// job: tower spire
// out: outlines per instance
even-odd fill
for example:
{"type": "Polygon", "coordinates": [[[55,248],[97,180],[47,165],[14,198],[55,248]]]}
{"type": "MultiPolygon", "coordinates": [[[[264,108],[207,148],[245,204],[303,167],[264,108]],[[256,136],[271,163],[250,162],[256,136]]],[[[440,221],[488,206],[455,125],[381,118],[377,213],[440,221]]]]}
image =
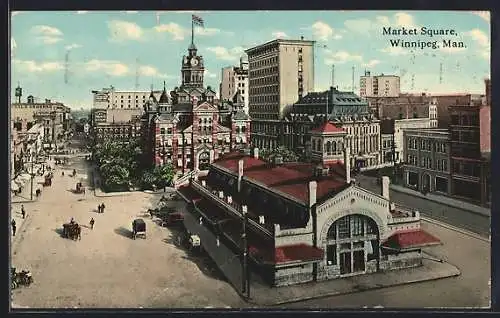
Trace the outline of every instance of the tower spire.
{"type": "Polygon", "coordinates": [[[164,89],[162,90],[166,91],[166,81],[164,81],[164,89]]]}

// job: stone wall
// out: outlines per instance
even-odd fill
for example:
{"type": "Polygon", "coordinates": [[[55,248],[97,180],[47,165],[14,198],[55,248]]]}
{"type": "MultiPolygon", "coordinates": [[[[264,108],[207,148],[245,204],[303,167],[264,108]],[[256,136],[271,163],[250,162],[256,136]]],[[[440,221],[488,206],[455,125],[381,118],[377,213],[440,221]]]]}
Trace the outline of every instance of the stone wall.
{"type": "Polygon", "coordinates": [[[275,275],[275,286],[279,287],[284,286],[309,282],[313,280],[313,264],[306,264],[306,265],[277,269],[275,275]]]}
{"type": "Polygon", "coordinates": [[[380,269],[383,271],[402,269],[406,268],[417,267],[422,265],[422,256],[419,250],[414,252],[402,253],[398,255],[392,255],[382,256],[380,263],[380,269]]]}

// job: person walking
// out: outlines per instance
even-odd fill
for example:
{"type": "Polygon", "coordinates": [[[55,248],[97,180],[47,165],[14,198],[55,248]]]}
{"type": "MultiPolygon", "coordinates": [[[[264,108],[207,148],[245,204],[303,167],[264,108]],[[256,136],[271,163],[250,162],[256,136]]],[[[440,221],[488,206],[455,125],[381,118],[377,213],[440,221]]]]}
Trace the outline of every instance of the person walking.
{"type": "Polygon", "coordinates": [[[12,231],[13,234],[11,235],[15,236],[16,232],[16,223],[14,219],[13,218],[11,223],[12,231]]]}
{"type": "Polygon", "coordinates": [[[101,213],[104,213],[105,206],[103,202],[101,205],[101,213]]]}
{"type": "Polygon", "coordinates": [[[21,210],[22,218],[25,219],[26,213],[24,206],[25,205],[21,205],[21,210]]]}
{"type": "Polygon", "coordinates": [[[89,223],[91,227],[92,231],[93,230],[94,224],[95,222],[93,218],[92,217],[89,223]]]}

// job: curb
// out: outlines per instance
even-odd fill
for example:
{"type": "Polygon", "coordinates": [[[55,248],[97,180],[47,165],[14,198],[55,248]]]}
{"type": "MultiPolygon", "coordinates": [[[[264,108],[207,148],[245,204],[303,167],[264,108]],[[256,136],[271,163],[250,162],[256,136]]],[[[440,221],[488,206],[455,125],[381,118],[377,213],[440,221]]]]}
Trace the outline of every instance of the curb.
{"type": "Polygon", "coordinates": [[[461,275],[461,271],[455,267],[458,272],[453,274],[434,278],[425,279],[417,280],[412,280],[393,284],[384,286],[374,286],[370,287],[360,290],[337,292],[333,292],[314,296],[310,296],[301,298],[296,298],[285,301],[278,302],[270,304],[258,304],[260,305],[271,306],[275,306],[305,301],[335,296],[339,296],[343,295],[352,294],[368,291],[376,290],[393,287],[424,282],[435,281],[442,279],[454,277],[461,275]]]}
{"type": "MultiPolygon", "coordinates": [[[[458,204],[452,204],[448,202],[444,201],[439,201],[441,200],[431,197],[422,195],[419,193],[414,193],[414,191],[410,190],[403,189],[397,188],[390,186],[390,189],[396,192],[402,193],[431,201],[444,205],[463,210],[472,213],[486,217],[491,217],[491,210],[490,213],[484,212],[474,209],[469,209],[463,206],[461,206],[457,203],[458,204]]],[[[481,209],[487,209],[485,208],[481,207],[477,207],[481,209]]]]}
{"type": "MultiPolygon", "coordinates": [[[[31,215],[27,213],[26,217],[19,228],[16,230],[16,234],[19,234],[11,240],[11,252],[14,252],[14,247],[16,246],[20,239],[19,238],[22,232],[23,232],[27,225],[26,225],[29,220],[31,223],[31,215]]],[[[12,237],[12,228],[11,230],[9,225],[9,229],[11,237],[12,237]]]]}
{"type": "Polygon", "coordinates": [[[471,237],[485,242],[491,242],[491,239],[487,238],[484,237],[471,231],[459,228],[441,221],[426,217],[421,216],[420,218],[424,221],[430,223],[443,227],[447,229],[452,230],[471,237]]]}

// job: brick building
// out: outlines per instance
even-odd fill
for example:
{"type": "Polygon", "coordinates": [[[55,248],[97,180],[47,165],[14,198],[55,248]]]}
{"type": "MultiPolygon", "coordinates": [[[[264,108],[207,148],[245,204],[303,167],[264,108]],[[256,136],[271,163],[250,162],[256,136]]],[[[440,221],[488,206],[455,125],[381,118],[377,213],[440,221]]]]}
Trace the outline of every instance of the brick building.
{"type": "Polygon", "coordinates": [[[406,157],[403,168],[404,185],[415,190],[425,192],[436,192],[447,195],[451,194],[451,184],[450,143],[450,136],[448,130],[442,129],[409,129],[404,131],[404,152],[406,157]]]}
{"type": "Polygon", "coordinates": [[[196,46],[192,42],[188,49],[188,55],[183,57],[181,70],[182,80],[181,86],[174,89],[168,97],[165,85],[163,91],[158,101],[152,92],[144,108],[144,114],[141,119],[142,133],[142,138],[146,163],[158,165],[170,163],[182,173],[192,170],[207,170],[209,164],[224,154],[249,145],[250,141],[250,118],[243,112],[244,104],[242,96],[238,91],[231,102],[220,105],[214,104],[215,92],[209,87],[203,87],[204,64],[202,56],[198,56],[196,46]]]}
{"type": "MultiPolygon", "coordinates": [[[[177,190],[189,204],[185,216],[184,224],[190,235],[197,235],[200,239],[202,247],[221,269],[230,282],[237,288],[245,286],[250,279],[245,281],[242,277],[248,277],[246,268],[272,286],[280,286],[366,274],[388,270],[418,266],[422,264],[422,247],[440,242],[421,229],[419,212],[398,206],[389,199],[389,178],[383,178],[382,196],[356,186],[350,179],[349,150],[341,154],[342,159],[330,161],[320,156],[312,163],[282,163],[278,160],[272,163],[261,160],[256,149],[253,156],[240,152],[228,154],[211,163],[207,177],[193,178],[188,185],[177,190]],[[242,260],[239,255],[248,255],[248,268],[242,260]]],[[[336,131],[324,138],[343,138],[345,131],[336,131]]]]}

